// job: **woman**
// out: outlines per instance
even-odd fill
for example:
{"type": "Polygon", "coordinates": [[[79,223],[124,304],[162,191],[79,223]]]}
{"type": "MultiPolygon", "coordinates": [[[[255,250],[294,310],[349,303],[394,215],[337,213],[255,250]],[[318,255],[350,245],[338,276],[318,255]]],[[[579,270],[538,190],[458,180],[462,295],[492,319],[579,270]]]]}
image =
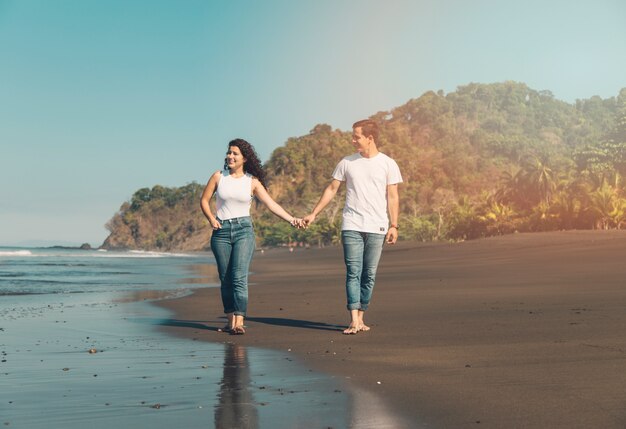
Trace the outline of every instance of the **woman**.
{"type": "Polygon", "coordinates": [[[204,190],[201,200],[201,209],[213,228],[211,240],[211,248],[216,260],[221,284],[221,295],[224,309],[229,321],[222,331],[240,335],[245,333],[244,324],[248,300],[248,271],[255,247],[255,237],[250,216],[250,207],[253,197],[265,204],[271,212],[295,226],[299,225],[299,220],[293,217],[271,198],[266,189],[265,174],[254,148],[242,138],[230,141],[225,160],[225,170],[213,173],[204,190]],[[214,193],[216,197],[216,216],[212,213],[209,202],[214,193]]]}

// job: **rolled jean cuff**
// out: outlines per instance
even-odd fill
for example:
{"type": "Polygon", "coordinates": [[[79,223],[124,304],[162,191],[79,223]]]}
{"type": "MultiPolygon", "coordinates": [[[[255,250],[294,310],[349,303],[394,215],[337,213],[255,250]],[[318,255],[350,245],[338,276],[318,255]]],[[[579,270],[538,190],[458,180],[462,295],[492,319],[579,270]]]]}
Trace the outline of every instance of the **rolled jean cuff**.
{"type": "Polygon", "coordinates": [[[233,314],[237,316],[246,316],[246,312],[240,311],[234,311],[233,314]]]}
{"type": "Polygon", "coordinates": [[[359,310],[363,311],[367,310],[368,306],[369,305],[364,305],[360,303],[355,303],[353,304],[349,304],[348,303],[347,308],[349,311],[354,310],[359,310]]]}

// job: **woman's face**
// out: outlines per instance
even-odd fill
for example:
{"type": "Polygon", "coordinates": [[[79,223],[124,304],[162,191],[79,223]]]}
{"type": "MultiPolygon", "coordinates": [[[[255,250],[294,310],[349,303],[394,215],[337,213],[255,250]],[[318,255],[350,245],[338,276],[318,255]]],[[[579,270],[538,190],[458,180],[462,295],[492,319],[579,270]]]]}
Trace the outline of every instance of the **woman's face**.
{"type": "Polygon", "coordinates": [[[236,146],[229,146],[225,159],[227,167],[231,170],[236,170],[243,167],[243,166],[246,161],[246,159],[241,152],[241,150],[236,146]]]}

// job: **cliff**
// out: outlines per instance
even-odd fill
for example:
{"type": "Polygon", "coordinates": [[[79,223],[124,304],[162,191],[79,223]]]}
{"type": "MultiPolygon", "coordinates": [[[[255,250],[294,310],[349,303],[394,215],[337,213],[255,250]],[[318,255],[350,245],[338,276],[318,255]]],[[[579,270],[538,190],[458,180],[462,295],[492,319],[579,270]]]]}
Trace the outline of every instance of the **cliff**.
{"type": "Polygon", "coordinates": [[[138,190],[132,197],[130,202],[125,202],[120,209],[106,225],[110,234],[101,246],[106,249],[131,249],[173,251],[196,251],[208,249],[212,230],[200,211],[199,204],[203,187],[195,182],[179,188],[167,188],[157,185],[151,189],[145,188],[138,190]]]}

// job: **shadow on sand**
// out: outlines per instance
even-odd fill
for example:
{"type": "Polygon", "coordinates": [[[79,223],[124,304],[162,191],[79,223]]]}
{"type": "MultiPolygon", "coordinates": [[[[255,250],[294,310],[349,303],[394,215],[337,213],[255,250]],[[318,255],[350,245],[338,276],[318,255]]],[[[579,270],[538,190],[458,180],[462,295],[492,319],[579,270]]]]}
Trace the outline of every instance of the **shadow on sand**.
{"type": "MultiPolygon", "coordinates": [[[[343,330],[344,326],[304,320],[269,317],[247,317],[246,321],[270,325],[306,329],[310,329],[332,331],[343,330]]],[[[205,322],[193,320],[170,319],[166,319],[159,322],[159,325],[166,326],[181,327],[199,329],[213,331],[217,332],[223,325],[223,323],[218,326],[210,326],[205,322]]],[[[227,320],[224,316],[223,320],[227,320]]]]}
{"type": "Polygon", "coordinates": [[[249,317],[245,320],[253,322],[271,325],[298,328],[332,331],[343,330],[344,327],[337,325],[304,320],[282,318],[270,317],[249,317]]]}
{"type": "Polygon", "coordinates": [[[159,321],[158,325],[164,326],[179,327],[199,329],[213,331],[217,332],[221,326],[218,327],[208,326],[206,322],[191,320],[169,319],[166,319],[159,321]]]}

